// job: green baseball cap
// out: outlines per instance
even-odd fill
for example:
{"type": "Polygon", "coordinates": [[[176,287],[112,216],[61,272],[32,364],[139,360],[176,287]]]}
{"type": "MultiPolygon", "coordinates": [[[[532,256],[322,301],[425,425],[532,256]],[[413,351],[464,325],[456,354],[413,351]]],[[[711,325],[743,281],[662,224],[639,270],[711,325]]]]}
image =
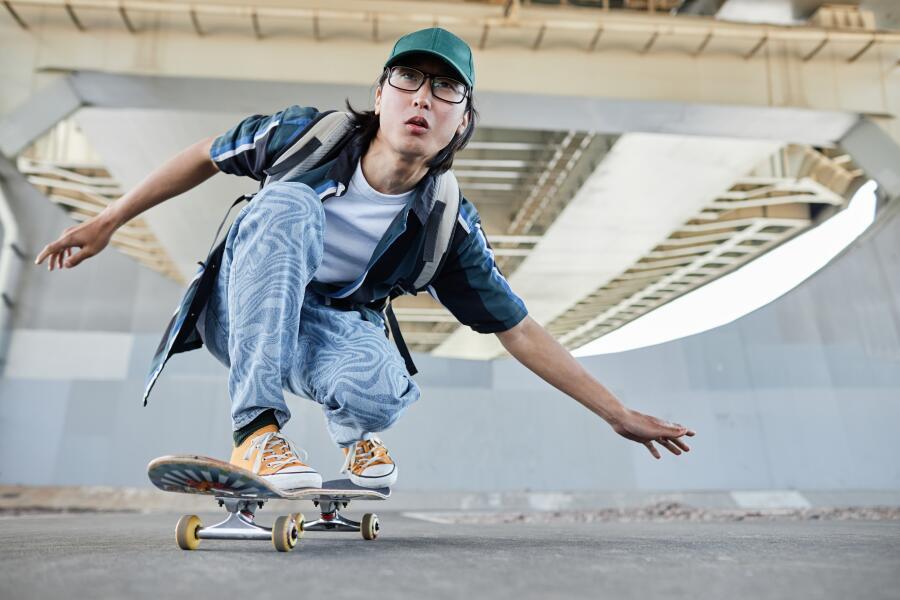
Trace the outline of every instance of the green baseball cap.
{"type": "Polygon", "coordinates": [[[386,68],[395,65],[405,56],[416,53],[431,54],[443,60],[452,67],[469,87],[474,87],[475,76],[474,71],[474,62],[470,47],[460,38],[445,29],[434,27],[412,32],[401,37],[395,44],[392,51],[385,64],[386,68]]]}

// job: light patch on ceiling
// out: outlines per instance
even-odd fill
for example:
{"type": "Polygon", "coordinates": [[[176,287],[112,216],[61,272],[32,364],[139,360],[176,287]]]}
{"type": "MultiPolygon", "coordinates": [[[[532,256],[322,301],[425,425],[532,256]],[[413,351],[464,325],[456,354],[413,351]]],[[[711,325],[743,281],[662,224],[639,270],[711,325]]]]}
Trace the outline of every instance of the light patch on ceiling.
{"type": "Polygon", "coordinates": [[[586,356],[624,351],[660,343],[699,333],[731,322],[769,303],[791,290],[823,267],[869,227],[875,217],[875,181],[869,181],[858,190],[847,208],[827,221],[751,262],[736,271],[698,289],[574,351],[575,356],[586,356]]]}

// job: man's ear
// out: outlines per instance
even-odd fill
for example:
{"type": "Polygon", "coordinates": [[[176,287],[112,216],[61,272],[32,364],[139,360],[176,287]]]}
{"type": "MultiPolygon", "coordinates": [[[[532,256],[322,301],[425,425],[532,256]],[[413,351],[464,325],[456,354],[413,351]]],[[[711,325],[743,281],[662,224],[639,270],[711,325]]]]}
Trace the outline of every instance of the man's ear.
{"type": "Polygon", "coordinates": [[[471,111],[467,109],[464,114],[463,119],[460,125],[457,129],[457,134],[462,135],[468,126],[469,122],[470,116],[471,111]]]}

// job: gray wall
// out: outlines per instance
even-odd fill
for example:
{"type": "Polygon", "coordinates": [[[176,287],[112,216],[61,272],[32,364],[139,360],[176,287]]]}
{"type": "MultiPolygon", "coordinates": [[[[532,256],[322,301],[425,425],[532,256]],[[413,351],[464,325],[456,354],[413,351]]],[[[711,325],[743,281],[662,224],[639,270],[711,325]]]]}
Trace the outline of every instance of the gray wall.
{"type": "MultiPolygon", "coordinates": [[[[476,362],[416,356],[423,396],[385,437],[402,470],[401,486],[408,490],[525,490],[900,489],[900,467],[893,454],[900,411],[900,222],[896,202],[884,209],[876,226],[830,265],[781,299],[727,326],[681,340],[620,354],[582,359],[585,366],[633,408],[691,426],[698,431],[688,455],[654,460],[644,448],[619,437],[603,422],[513,361],[476,362]]],[[[17,306],[9,362],[0,387],[0,483],[147,485],[144,467],[151,458],[166,453],[191,452],[227,457],[230,445],[226,371],[204,349],[172,358],[146,409],[139,404],[146,369],[161,332],[180,295],[180,287],[109,250],[74,270],[58,273],[27,265],[17,306]]],[[[4,192],[12,199],[31,256],[69,224],[68,217],[5,172],[4,192]]],[[[310,453],[310,461],[327,477],[336,475],[342,456],[327,440],[321,414],[311,401],[290,396],[288,403],[294,415],[287,432],[310,453]]]]}

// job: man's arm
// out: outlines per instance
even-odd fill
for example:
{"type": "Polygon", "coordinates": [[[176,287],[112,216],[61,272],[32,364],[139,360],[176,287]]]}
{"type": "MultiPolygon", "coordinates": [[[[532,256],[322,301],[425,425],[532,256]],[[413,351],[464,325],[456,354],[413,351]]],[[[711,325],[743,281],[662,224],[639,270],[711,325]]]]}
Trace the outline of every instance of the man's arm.
{"type": "Polygon", "coordinates": [[[34,264],[40,264],[49,257],[48,269],[74,267],[85,259],[95,255],[104,249],[115,231],[128,221],[157,204],[188,191],[218,172],[217,165],[210,159],[210,150],[214,137],[209,137],[192,145],[173,157],[149,174],[141,183],[109,205],[98,215],[80,224],[67,228],[56,241],[45,246],[36,258],[34,264]],[[72,248],[81,248],[78,253],[72,255],[72,248]]]}
{"type": "Polygon", "coordinates": [[[651,442],[655,441],[676,455],[689,451],[689,447],[679,438],[684,435],[693,436],[696,432],[678,424],[674,424],[628,409],[608,390],[585,370],[583,366],[538,323],[527,315],[520,323],[508,330],[496,334],[503,346],[520,362],[553,386],[565,393],[608,422],[615,431],[628,439],[644,444],[655,458],[660,458],[659,452],[651,442]]]}

